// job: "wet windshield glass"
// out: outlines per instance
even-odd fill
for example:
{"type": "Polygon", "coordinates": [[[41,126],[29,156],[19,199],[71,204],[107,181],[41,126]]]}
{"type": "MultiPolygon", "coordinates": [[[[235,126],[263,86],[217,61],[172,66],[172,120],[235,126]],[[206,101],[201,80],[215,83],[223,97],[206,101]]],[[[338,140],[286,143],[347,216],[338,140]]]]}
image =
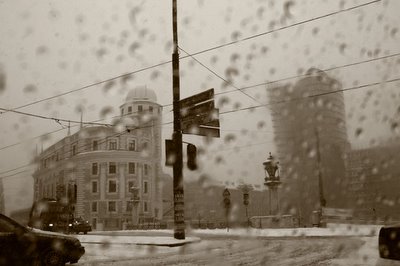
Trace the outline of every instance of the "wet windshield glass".
{"type": "Polygon", "coordinates": [[[23,224],[37,224],[38,228],[71,234],[72,220],[86,225],[85,238],[77,234],[77,238],[87,244],[87,254],[80,259],[84,262],[111,260],[119,256],[157,265],[165,252],[169,254],[167,264],[185,263],[208,264],[221,262],[230,248],[238,253],[226,259],[229,264],[270,265],[291,265],[298,253],[299,264],[336,264],[343,260],[345,265],[379,265],[380,254],[400,254],[400,250],[379,246],[380,228],[400,222],[399,168],[400,62],[400,2],[395,0],[305,1],[241,0],[95,1],[0,1],[0,212],[23,224]],[[115,246],[124,242],[157,245],[138,249],[135,256],[115,246]],[[55,201],[55,206],[32,207],[42,200],[55,201]],[[176,248],[175,239],[192,243],[176,248]],[[163,240],[174,248],[165,249],[163,240]],[[92,243],[103,243],[101,250],[92,243]]]}

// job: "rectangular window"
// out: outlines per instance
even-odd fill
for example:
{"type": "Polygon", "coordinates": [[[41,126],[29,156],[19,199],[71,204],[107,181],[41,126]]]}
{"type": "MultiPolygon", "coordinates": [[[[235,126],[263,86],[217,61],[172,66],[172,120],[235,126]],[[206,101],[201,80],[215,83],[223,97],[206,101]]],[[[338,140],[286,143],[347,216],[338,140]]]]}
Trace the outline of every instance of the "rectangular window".
{"type": "Polygon", "coordinates": [[[149,106],[149,112],[152,113],[153,113],[153,106],[149,106]]]}
{"type": "Polygon", "coordinates": [[[98,193],[98,185],[97,181],[92,181],[92,193],[98,193]]]}
{"type": "Polygon", "coordinates": [[[128,108],[128,112],[129,114],[132,113],[132,106],[129,106],[128,108]]]}
{"type": "Polygon", "coordinates": [[[111,212],[116,212],[116,202],[114,201],[109,201],[108,204],[108,211],[111,212]]]}
{"type": "Polygon", "coordinates": [[[135,174],[135,163],[133,162],[129,162],[128,167],[128,173],[131,174],[135,174]]]}
{"type": "Polygon", "coordinates": [[[128,192],[131,193],[132,193],[132,187],[134,187],[134,182],[132,181],[128,181],[128,185],[127,189],[128,187],[128,192]]]}
{"type": "Polygon", "coordinates": [[[143,168],[144,166],[144,175],[147,176],[149,171],[149,168],[147,164],[144,164],[143,168]]]}
{"type": "Polygon", "coordinates": [[[98,150],[98,141],[96,140],[94,141],[93,142],[93,146],[92,147],[94,151],[98,150]]]}
{"type": "Polygon", "coordinates": [[[136,141],[134,140],[129,140],[128,145],[128,150],[133,151],[137,150],[136,149],[136,141]]]}
{"type": "Polygon", "coordinates": [[[108,192],[111,193],[116,193],[117,191],[117,185],[115,180],[109,180],[108,187],[108,192]]]}
{"type": "Polygon", "coordinates": [[[143,190],[144,193],[148,193],[148,182],[146,181],[144,181],[144,185],[143,190]]]}
{"type": "Polygon", "coordinates": [[[144,212],[148,212],[148,203],[146,202],[144,202],[143,209],[144,212]]]}
{"type": "Polygon", "coordinates": [[[114,162],[110,162],[109,165],[109,174],[116,174],[116,163],[114,162]]]}
{"type": "Polygon", "coordinates": [[[141,151],[148,151],[148,146],[149,146],[147,141],[145,141],[141,143],[141,151]]]}
{"type": "Polygon", "coordinates": [[[73,145],[72,148],[72,155],[76,155],[77,151],[77,149],[76,145],[73,145]]]}
{"type": "Polygon", "coordinates": [[[111,140],[109,143],[109,150],[116,150],[117,148],[117,141],[115,140],[111,140]]]}
{"type": "Polygon", "coordinates": [[[96,163],[92,163],[92,175],[97,175],[98,173],[98,164],[96,163]]]}
{"type": "Polygon", "coordinates": [[[124,115],[124,109],[122,107],[121,111],[121,115],[124,115]]]}
{"type": "Polygon", "coordinates": [[[97,205],[98,207],[97,202],[92,202],[91,207],[91,212],[96,213],[97,211],[97,205]]]}
{"type": "Polygon", "coordinates": [[[133,202],[131,201],[127,201],[126,210],[127,212],[131,212],[133,209],[133,202]]]}
{"type": "Polygon", "coordinates": [[[138,105],[138,111],[139,113],[143,111],[143,106],[142,105],[138,105]]]}

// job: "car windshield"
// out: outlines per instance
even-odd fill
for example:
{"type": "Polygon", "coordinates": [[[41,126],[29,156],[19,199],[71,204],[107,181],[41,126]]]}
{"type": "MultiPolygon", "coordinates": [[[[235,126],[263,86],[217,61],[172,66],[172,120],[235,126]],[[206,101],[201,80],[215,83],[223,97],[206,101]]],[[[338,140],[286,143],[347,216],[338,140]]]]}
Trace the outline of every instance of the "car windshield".
{"type": "Polygon", "coordinates": [[[88,247],[82,263],[108,262],[125,258],[138,264],[197,265],[221,264],[242,265],[380,265],[379,230],[400,221],[400,0],[394,0],[213,0],[72,0],[64,1],[0,0],[0,212],[23,224],[44,230],[76,235],[88,247]],[[132,244],[156,244],[149,248],[119,249],[121,242],[132,244]],[[173,248],[164,249],[166,243],[173,248]]]}
{"type": "Polygon", "coordinates": [[[7,233],[14,233],[19,229],[25,228],[23,226],[3,215],[0,215],[0,232],[7,233]]]}

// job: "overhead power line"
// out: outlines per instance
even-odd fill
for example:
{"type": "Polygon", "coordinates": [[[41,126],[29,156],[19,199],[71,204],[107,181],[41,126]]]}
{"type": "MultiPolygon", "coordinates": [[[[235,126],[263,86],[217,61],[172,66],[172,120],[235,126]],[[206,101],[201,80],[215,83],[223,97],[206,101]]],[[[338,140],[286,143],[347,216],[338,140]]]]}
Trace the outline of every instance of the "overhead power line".
{"type": "Polygon", "coordinates": [[[190,54],[180,47],[178,47],[180,50],[184,52],[194,60],[210,72],[223,81],[229,85],[235,88],[235,89],[243,94],[249,98],[257,102],[257,103],[261,103],[259,101],[252,96],[245,92],[241,89],[236,86],[231,82],[227,80],[217,73],[207,66],[190,54]]]}
{"type": "MultiPolygon", "coordinates": [[[[326,72],[335,70],[352,66],[360,65],[361,64],[368,63],[380,60],[388,59],[394,57],[400,56],[400,53],[395,53],[393,54],[387,55],[370,59],[368,59],[356,62],[346,64],[332,67],[323,69],[320,69],[325,72],[326,72]]],[[[304,74],[287,77],[280,79],[259,83],[252,85],[246,86],[239,88],[242,90],[268,85],[280,82],[304,77],[308,76],[307,72],[304,74]]],[[[234,92],[234,90],[230,90],[232,91],[226,91],[217,93],[214,95],[219,95],[234,92]]]]}
{"type": "MultiPolygon", "coordinates": [[[[3,176],[0,176],[0,179],[6,178],[18,175],[24,173],[30,172],[33,170],[25,170],[15,173],[3,176]]],[[[21,176],[19,177],[24,177],[22,176],[21,176]]]]}
{"type": "MultiPolygon", "coordinates": [[[[236,112],[264,107],[276,104],[279,104],[291,102],[307,99],[312,98],[325,96],[331,94],[350,91],[379,85],[385,83],[400,82],[400,78],[396,78],[384,81],[365,84],[342,89],[329,92],[318,93],[316,94],[310,95],[303,97],[299,97],[270,103],[238,109],[222,112],[221,111],[220,115],[223,115],[236,112]]],[[[29,171],[27,170],[6,176],[0,176],[0,178],[4,178],[16,175],[20,173],[27,172],[29,171]]],[[[11,171],[19,169],[24,167],[25,166],[21,166],[14,169],[8,170],[2,173],[12,172],[11,171]]],[[[165,125],[170,124],[173,122],[167,122],[160,125],[165,125]]],[[[121,133],[116,133],[121,135],[125,133],[125,131],[121,133]]],[[[113,136],[108,136],[104,138],[106,139],[111,137],[113,136]]],[[[85,144],[82,146],[86,146],[90,144],[85,144]]],[[[55,150],[53,153],[56,152],[55,150]]]]}
{"type": "Polygon", "coordinates": [[[111,124],[100,123],[83,121],[71,120],[59,118],[52,117],[34,114],[32,113],[18,111],[11,109],[1,108],[0,106],[0,110],[6,111],[9,112],[13,112],[19,114],[33,117],[42,119],[51,120],[52,120],[58,123],[60,122],[64,122],[80,124],[89,125],[96,125],[107,126],[111,126],[111,124]]]}
{"type": "MultiPolygon", "coordinates": [[[[354,6],[344,9],[336,11],[309,19],[298,22],[290,25],[279,27],[279,28],[263,32],[230,42],[212,47],[192,53],[191,56],[187,55],[179,58],[183,59],[202,54],[229,46],[239,43],[274,33],[279,31],[298,26],[303,25],[307,23],[325,18],[335,15],[353,10],[373,4],[382,1],[380,0],[376,0],[354,6]]],[[[173,60],[169,60],[150,66],[146,67],[133,71],[120,75],[97,82],[86,85],[76,89],[71,90],[52,96],[45,98],[13,108],[9,108],[9,110],[16,110],[37,104],[46,101],[70,94],[75,92],[80,91],[99,85],[122,78],[127,77],[131,75],[149,70],[163,65],[170,64],[173,60]]],[[[7,110],[2,113],[8,112],[7,110]]]]}
{"type": "Polygon", "coordinates": [[[1,175],[17,170],[30,166],[34,165],[31,163],[27,164],[26,164],[12,169],[1,172],[0,171],[0,175],[1,175]]]}
{"type": "Polygon", "coordinates": [[[336,11],[319,16],[292,24],[285,26],[280,27],[276,29],[271,30],[260,33],[246,37],[233,41],[223,44],[202,50],[191,54],[193,56],[194,56],[215,50],[242,42],[257,38],[263,36],[267,35],[283,30],[302,25],[318,20],[325,18],[342,13],[357,9],[363,7],[380,2],[382,1],[380,0],[375,0],[373,1],[368,2],[358,5],[354,6],[344,9],[336,11]]]}
{"type": "Polygon", "coordinates": [[[373,86],[376,86],[385,83],[399,82],[400,78],[396,78],[392,79],[379,82],[370,83],[362,85],[346,88],[329,92],[320,93],[306,96],[304,97],[298,97],[290,99],[285,100],[277,101],[270,103],[253,106],[222,112],[221,111],[220,115],[241,111],[254,109],[262,107],[270,106],[270,105],[286,103],[312,98],[324,96],[331,94],[349,91],[354,90],[361,89],[373,86]]]}
{"type": "MultiPolygon", "coordinates": [[[[326,72],[357,65],[368,63],[372,62],[391,58],[400,56],[400,52],[392,54],[383,56],[350,63],[329,68],[321,69],[321,70],[326,72]]],[[[299,78],[306,77],[308,74],[301,74],[270,81],[259,83],[252,85],[245,86],[240,88],[240,90],[243,90],[273,84],[281,82],[299,78]]],[[[44,137],[49,135],[66,129],[64,128],[50,132],[31,138],[18,142],[2,147],[0,147],[0,151],[14,146],[19,145],[27,141],[33,140],[39,138],[44,137]]],[[[216,93],[215,92],[215,96],[235,92],[238,90],[232,90],[216,93]]],[[[86,123],[94,123],[106,120],[107,118],[99,119],[86,123]]],[[[138,113],[138,110],[130,114],[126,114],[122,116],[128,116],[132,114],[138,113]]],[[[167,107],[173,104],[166,104],[161,107],[167,107]]],[[[72,125],[71,128],[79,126],[80,125],[72,125]]],[[[115,116],[110,119],[121,117],[119,116],[115,116]]],[[[255,107],[249,107],[245,109],[250,109],[255,107]]],[[[258,107],[264,106],[263,104],[258,107]]],[[[65,121],[70,121],[69,119],[65,121]]]]}

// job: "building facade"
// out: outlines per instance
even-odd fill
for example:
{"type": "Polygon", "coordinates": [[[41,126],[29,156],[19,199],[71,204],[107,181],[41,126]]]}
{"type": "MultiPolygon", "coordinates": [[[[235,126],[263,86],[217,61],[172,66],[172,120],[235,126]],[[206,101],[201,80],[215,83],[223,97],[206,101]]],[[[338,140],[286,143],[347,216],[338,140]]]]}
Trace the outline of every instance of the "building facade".
{"type": "Polygon", "coordinates": [[[345,153],[349,146],[347,139],[344,98],[340,83],[322,71],[313,68],[307,71],[305,77],[292,84],[288,84],[268,88],[269,101],[273,123],[274,137],[281,169],[281,178],[283,182],[280,194],[282,212],[297,215],[301,223],[310,224],[311,211],[319,209],[321,205],[319,185],[319,178],[321,177],[323,194],[327,207],[343,208],[347,204],[344,196],[346,187],[345,170],[345,153]]]}
{"type": "Polygon", "coordinates": [[[395,144],[390,146],[384,146],[353,150],[348,153],[347,174],[349,181],[349,201],[353,206],[355,219],[361,222],[387,222],[400,220],[400,212],[398,208],[400,201],[400,166],[398,162],[400,159],[400,145],[395,144]]]}
{"type": "Polygon", "coordinates": [[[154,91],[141,87],[130,91],[124,104],[120,106],[121,117],[115,120],[112,126],[98,126],[84,127],[74,134],[66,137],[45,150],[36,159],[39,168],[33,173],[34,183],[34,201],[43,198],[56,198],[68,201],[74,208],[75,216],[80,216],[90,221],[94,228],[100,229],[121,229],[125,223],[135,223],[143,221],[156,221],[162,219],[162,210],[161,189],[159,184],[161,173],[161,118],[162,108],[158,103],[154,91]]]}

